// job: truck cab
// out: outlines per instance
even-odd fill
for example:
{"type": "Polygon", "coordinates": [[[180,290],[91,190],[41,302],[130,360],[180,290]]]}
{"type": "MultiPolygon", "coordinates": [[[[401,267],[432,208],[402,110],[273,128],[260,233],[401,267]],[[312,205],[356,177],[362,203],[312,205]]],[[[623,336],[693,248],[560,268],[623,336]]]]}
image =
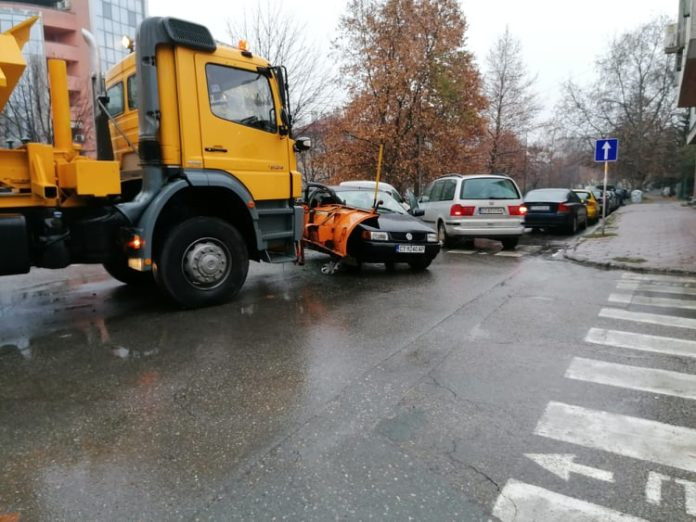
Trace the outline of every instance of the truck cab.
{"type": "MultiPolygon", "coordinates": [[[[123,202],[119,207],[133,224],[132,233],[142,240],[140,249],[127,251],[127,272],[155,270],[158,279],[164,276],[161,258],[172,231],[185,221],[197,218],[221,221],[230,226],[243,242],[244,258],[270,262],[294,260],[302,233],[303,209],[294,203],[301,195],[301,177],[295,161],[296,143],[292,136],[288,89],[285,68],[274,66],[244,48],[234,48],[216,43],[204,26],[169,18],[150,18],[142,22],[136,42],[136,51],[110,70],[106,77],[106,109],[110,118],[110,137],[114,158],[120,164],[123,202]]],[[[183,253],[184,277],[181,287],[192,286],[196,294],[210,295],[209,290],[219,283],[218,275],[226,273],[234,253],[232,246],[213,242],[183,253]]]]}

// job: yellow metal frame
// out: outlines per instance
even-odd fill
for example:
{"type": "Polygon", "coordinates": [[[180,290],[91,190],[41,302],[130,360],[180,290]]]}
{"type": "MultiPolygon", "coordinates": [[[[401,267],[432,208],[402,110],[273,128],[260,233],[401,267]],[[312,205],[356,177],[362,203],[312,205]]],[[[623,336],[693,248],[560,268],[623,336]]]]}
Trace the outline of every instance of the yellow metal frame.
{"type": "MultiPolygon", "coordinates": [[[[64,207],[85,205],[87,197],[104,197],[120,194],[120,174],[117,162],[92,160],[81,156],[72,141],[72,137],[66,65],[64,61],[51,59],[48,63],[54,141],[54,145],[30,143],[16,149],[0,149],[0,188],[6,189],[0,192],[0,209],[5,208],[19,209],[29,207],[64,207]]],[[[0,35],[0,109],[7,103],[27,64],[20,51],[28,39],[31,27],[37,18],[33,17],[0,35]]]]}

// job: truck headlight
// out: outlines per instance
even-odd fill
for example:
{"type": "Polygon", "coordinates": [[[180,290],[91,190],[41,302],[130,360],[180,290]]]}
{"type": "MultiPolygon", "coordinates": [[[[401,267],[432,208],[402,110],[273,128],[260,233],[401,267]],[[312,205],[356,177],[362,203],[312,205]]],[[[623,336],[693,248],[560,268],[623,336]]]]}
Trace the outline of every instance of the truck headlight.
{"type": "Polygon", "coordinates": [[[427,242],[436,242],[438,241],[438,237],[436,233],[427,233],[427,242]]]}

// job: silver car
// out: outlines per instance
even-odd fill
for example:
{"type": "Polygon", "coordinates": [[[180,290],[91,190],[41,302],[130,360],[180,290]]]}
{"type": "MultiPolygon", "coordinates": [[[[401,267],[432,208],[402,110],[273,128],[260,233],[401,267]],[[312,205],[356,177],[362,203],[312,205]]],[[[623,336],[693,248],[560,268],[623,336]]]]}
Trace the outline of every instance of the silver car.
{"type": "Polygon", "coordinates": [[[519,188],[513,180],[507,176],[487,174],[479,175],[468,175],[450,174],[434,181],[427,187],[421,197],[419,205],[425,212],[422,219],[431,224],[437,230],[441,242],[446,245],[450,245],[454,239],[467,238],[487,238],[501,240],[505,249],[514,249],[524,231],[524,218],[526,211],[519,188]]]}

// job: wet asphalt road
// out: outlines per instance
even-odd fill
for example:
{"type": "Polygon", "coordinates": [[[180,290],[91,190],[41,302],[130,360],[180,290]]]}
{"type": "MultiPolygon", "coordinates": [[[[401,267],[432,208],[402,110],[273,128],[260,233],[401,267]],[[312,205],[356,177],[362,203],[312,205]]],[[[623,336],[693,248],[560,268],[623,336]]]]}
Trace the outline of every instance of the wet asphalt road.
{"type": "MultiPolygon", "coordinates": [[[[360,274],[321,275],[322,256],[312,256],[305,267],[254,265],[244,289],[235,301],[222,307],[193,311],[177,311],[155,294],[120,286],[97,267],[78,266],[58,272],[41,271],[0,281],[0,515],[19,514],[19,520],[489,520],[497,502],[509,500],[518,519],[524,521],[526,499],[509,498],[511,479],[584,502],[652,520],[687,520],[688,499],[674,480],[663,489],[659,505],[645,497],[650,472],[681,480],[694,479],[692,471],[643,459],[535,433],[551,401],[696,429],[695,411],[689,400],[568,379],[564,374],[576,356],[696,374],[693,362],[584,343],[589,328],[615,328],[613,321],[597,317],[622,275],[566,263],[556,251],[566,238],[529,236],[515,258],[469,251],[443,252],[427,272],[415,274],[402,267],[393,272],[369,266],[360,274]],[[577,473],[566,481],[532,462],[525,454],[572,454],[584,465],[613,472],[611,484],[577,473]]],[[[621,324],[641,334],[669,335],[663,325],[621,324]]],[[[677,317],[696,317],[693,311],[676,310],[677,317]]],[[[656,310],[624,304],[623,309],[656,310]]]]}

